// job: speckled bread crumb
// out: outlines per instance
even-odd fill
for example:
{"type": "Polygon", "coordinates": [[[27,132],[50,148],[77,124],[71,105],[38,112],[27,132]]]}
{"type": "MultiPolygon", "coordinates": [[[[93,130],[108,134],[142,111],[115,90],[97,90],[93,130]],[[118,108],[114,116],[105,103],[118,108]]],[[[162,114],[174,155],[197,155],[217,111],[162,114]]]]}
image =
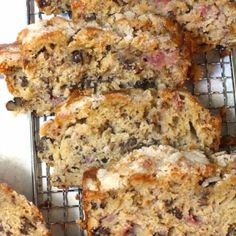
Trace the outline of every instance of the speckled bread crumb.
{"type": "Polygon", "coordinates": [[[217,45],[227,46],[231,46],[236,44],[236,2],[229,0],[205,0],[201,1],[195,0],[170,0],[166,1],[157,1],[157,12],[163,15],[166,15],[170,13],[174,15],[175,19],[187,30],[192,33],[193,38],[197,40],[199,44],[205,43],[213,47],[217,45]]]}
{"type": "Polygon", "coordinates": [[[120,0],[116,1],[110,0],[94,0],[90,1],[84,0],[73,0],[71,4],[74,20],[80,21],[83,20],[87,21],[92,19],[101,22],[106,23],[110,18],[116,14],[125,14],[130,11],[139,14],[148,12],[157,13],[165,16],[169,16],[177,20],[182,25],[184,29],[192,33],[192,35],[199,45],[205,44],[213,47],[217,45],[230,46],[235,45],[236,41],[236,2],[228,0],[163,0],[120,0]]]}
{"type": "Polygon", "coordinates": [[[26,198],[19,194],[14,191],[9,187],[6,184],[0,183],[0,236],[20,236],[24,235],[35,236],[49,236],[51,235],[45,226],[45,223],[43,219],[42,215],[36,207],[31,203],[26,200],[26,198]]]}
{"type": "Polygon", "coordinates": [[[183,27],[187,31],[191,32],[193,37],[202,48],[203,44],[207,44],[207,50],[210,47],[215,47],[216,45],[231,46],[236,44],[236,2],[229,0],[163,0],[101,0],[93,0],[89,1],[85,0],[77,0],[63,1],[63,3],[55,4],[59,1],[41,0],[42,4],[41,10],[48,14],[61,12],[63,10],[71,10],[74,21],[77,22],[83,20],[87,22],[95,20],[100,23],[105,24],[120,14],[127,14],[131,13],[141,15],[144,13],[153,13],[171,17],[178,21],[183,27]]]}
{"type": "Polygon", "coordinates": [[[232,236],[236,235],[236,192],[235,185],[236,183],[235,162],[236,155],[227,155],[235,161],[229,163],[226,168],[209,161],[204,154],[198,151],[181,152],[168,146],[150,147],[137,150],[121,159],[117,163],[110,165],[105,169],[91,169],[85,172],[83,179],[83,204],[85,212],[85,220],[82,225],[87,229],[89,236],[95,235],[112,236],[129,235],[144,236],[158,236],[162,235],[177,236],[184,236],[189,235],[200,236],[204,235],[208,236],[212,235],[219,236],[223,235],[232,236]]]}
{"type": "Polygon", "coordinates": [[[30,25],[18,35],[18,44],[13,45],[16,51],[12,52],[12,45],[0,48],[0,72],[5,73],[9,89],[17,101],[10,102],[7,107],[10,110],[25,112],[35,110],[39,115],[53,113],[56,105],[67,98],[73,90],[78,89],[82,90],[92,88],[97,92],[117,90],[133,87],[146,89],[152,87],[160,89],[167,87],[173,88],[182,85],[187,78],[187,74],[190,63],[190,54],[178,26],[168,19],[150,14],[146,14],[139,17],[133,15],[123,16],[112,24],[102,28],[95,23],[85,23],[84,25],[74,24],[70,21],[57,17],[30,25]],[[13,59],[9,61],[11,54],[13,59]]]}
{"type": "Polygon", "coordinates": [[[102,95],[95,95],[75,94],[57,109],[55,119],[47,121],[41,128],[41,140],[38,151],[41,158],[54,167],[54,172],[52,176],[52,181],[53,185],[62,187],[77,186],[81,184],[81,178],[84,171],[92,166],[105,166],[109,161],[118,159],[133,150],[145,146],[149,146],[155,144],[168,144],[185,150],[198,148],[207,152],[218,149],[221,129],[221,119],[210,114],[208,110],[204,108],[198,103],[196,99],[186,92],[166,90],[161,91],[132,89],[128,91],[107,93],[102,95]]]}

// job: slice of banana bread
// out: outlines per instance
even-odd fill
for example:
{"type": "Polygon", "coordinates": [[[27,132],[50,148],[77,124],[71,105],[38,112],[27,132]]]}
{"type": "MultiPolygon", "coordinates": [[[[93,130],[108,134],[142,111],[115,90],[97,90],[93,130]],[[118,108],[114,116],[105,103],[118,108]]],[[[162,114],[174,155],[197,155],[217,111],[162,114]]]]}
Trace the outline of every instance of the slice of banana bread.
{"type": "Polygon", "coordinates": [[[150,14],[146,14],[136,18],[132,15],[121,17],[114,25],[101,28],[94,23],[86,23],[82,26],[58,17],[42,21],[29,26],[19,34],[17,44],[4,46],[0,50],[0,72],[5,73],[8,86],[16,101],[9,102],[7,106],[8,110],[25,111],[35,110],[39,115],[54,112],[55,105],[64,100],[76,89],[83,90],[89,88],[93,88],[95,92],[124,89],[132,87],[145,89],[152,87],[160,89],[167,87],[173,88],[182,85],[187,78],[187,74],[190,63],[188,50],[178,26],[168,19],[150,14]]]}
{"type": "Polygon", "coordinates": [[[202,43],[214,46],[218,45],[227,46],[231,46],[236,44],[236,2],[229,0],[205,0],[201,1],[197,0],[176,0],[169,0],[165,1],[156,1],[156,6],[157,12],[163,15],[167,15],[169,14],[174,15],[175,19],[187,30],[191,32],[193,37],[197,40],[200,45],[202,43]]]}
{"type": "Polygon", "coordinates": [[[51,235],[47,229],[46,229],[42,215],[39,211],[36,206],[26,200],[26,198],[19,194],[14,191],[9,187],[6,184],[0,183],[0,236],[20,236],[24,235],[35,236],[47,236],[51,235]]]}
{"type": "Polygon", "coordinates": [[[74,20],[78,21],[82,19],[86,21],[95,20],[105,23],[115,16],[117,14],[125,14],[130,11],[139,15],[143,13],[150,12],[172,17],[180,23],[187,31],[191,32],[193,36],[199,44],[206,44],[213,47],[217,45],[231,46],[236,44],[236,2],[229,0],[150,0],[93,0],[89,1],[85,0],[72,0],[72,9],[74,20]]]}
{"type": "Polygon", "coordinates": [[[163,0],[90,0],[92,1],[84,0],[78,0],[64,1],[58,4],[58,1],[48,0],[37,0],[41,10],[49,14],[62,12],[62,10],[71,10],[74,21],[77,22],[84,20],[87,22],[95,20],[100,23],[105,24],[122,14],[131,14],[141,15],[144,13],[153,13],[171,17],[178,21],[183,26],[185,30],[189,31],[196,40],[199,45],[208,44],[207,48],[217,46],[215,45],[231,46],[236,44],[236,2],[231,0],[163,0]]]}
{"type": "Polygon", "coordinates": [[[236,182],[235,162],[236,156],[223,154],[222,159],[234,159],[234,162],[229,163],[225,168],[208,160],[205,155],[198,151],[181,152],[168,146],[164,146],[154,147],[144,148],[135,151],[118,162],[107,167],[107,169],[91,169],[85,172],[83,179],[83,205],[85,212],[85,220],[82,225],[88,232],[89,236],[99,235],[108,236],[133,235],[140,236],[158,236],[162,235],[175,236],[184,236],[189,235],[200,236],[204,235],[208,236],[212,235],[219,236],[232,236],[236,235],[236,192],[235,186],[236,182]]]}
{"type": "Polygon", "coordinates": [[[58,14],[63,12],[70,11],[71,9],[71,0],[36,0],[36,2],[41,12],[48,14],[58,14]]]}
{"type": "Polygon", "coordinates": [[[87,96],[89,95],[76,94],[58,108],[55,119],[47,121],[41,128],[41,140],[38,151],[41,158],[54,167],[54,172],[52,178],[53,185],[61,187],[76,186],[81,185],[81,178],[84,171],[92,166],[104,166],[111,160],[115,160],[135,149],[145,146],[149,146],[155,144],[168,144],[181,149],[193,149],[197,148],[207,152],[218,149],[221,130],[221,119],[210,114],[208,110],[203,107],[189,93],[184,92],[164,90],[159,93],[155,91],[134,89],[121,92],[116,92],[99,95],[87,96]]]}

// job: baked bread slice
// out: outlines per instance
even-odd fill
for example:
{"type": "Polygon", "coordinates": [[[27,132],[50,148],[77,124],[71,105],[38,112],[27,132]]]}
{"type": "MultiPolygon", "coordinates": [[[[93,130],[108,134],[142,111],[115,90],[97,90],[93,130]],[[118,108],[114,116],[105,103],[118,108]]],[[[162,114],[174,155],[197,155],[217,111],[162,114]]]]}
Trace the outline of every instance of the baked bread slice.
{"type": "Polygon", "coordinates": [[[171,17],[181,24],[185,30],[191,32],[193,37],[199,45],[206,44],[207,48],[217,46],[215,45],[231,46],[236,44],[236,2],[229,0],[161,0],[90,0],[92,1],[84,0],[66,0],[59,4],[54,0],[49,1],[45,0],[38,0],[40,6],[41,1],[41,10],[48,14],[55,13],[59,13],[66,10],[71,10],[74,21],[78,22],[82,20],[89,21],[95,20],[100,23],[105,24],[110,21],[112,21],[120,14],[128,14],[132,11],[132,14],[141,15],[144,13],[153,13],[171,17]]]}
{"type": "Polygon", "coordinates": [[[65,19],[57,17],[30,25],[19,34],[17,43],[0,48],[0,72],[5,74],[9,89],[17,101],[12,101],[8,104],[7,109],[26,112],[34,110],[39,114],[49,114],[53,112],[56,105],[67,98],[73,90],[78,89],[83,90],[91,87],[95,92],[110,91],[133,87],[146,89],[152,87],[160,89],[167,87],[173,88],[182,85],[187,78],[187,74],[190,63],[189,53],[183,37],[178,26],[168,19],[150,14],[146,14],[136,18],[134,15],[123,16],[112,25],[108,25],[103,28],[94,23],[87,23],[83,25],[75,24],[65,19]]]}
{"type": "Polygon", "coordinates": [[[53,14],[58,14],[63,12],[67,12],[71,10],[71,0],[36,0],[36,2],[41,12],[48,14],[48,15],[53,14]]]}
{"type": "Polygon", "coordinates": [[[92,166],[105,166],[109,161],[119,159],[127,153],[143,146],[149,146],[155,144],[167,144],[184,150],[197,148],[208,152],[218,150],[221,130],[221,119],[210,114],[210,112],[199,104],[195,98],[186,92],[166,90],[158,92],[155,90],[146,90],[132,89],[127,91],[107,93],[103,95],[96,95],[76,94],[69,99],[57,109],[55,119],[49,120],[40,129],[41,141],[38,148],[38,152],[41,158],[55,168],[52,177],[52,184],[60,187],[77,186],[81,186],[81,178],[84,171],[92,166]]]}
{"type": "Polygon", "coordinates": [[[84,0],[73,0],[71,3],[73,15],[75,21],[96,19],[99,22],[105,23],[115,16],[117,14],[125,14],[130,11],[139,15],[145,12],[150,12],[160,14],[166,16],[170,16],[183,26],[184,29],[192,33],[193,37],[199,45],[203,44],[207,44],[209,49],[210,46],[214,47],[215,45],[230,46],[235,45],[236,41],[236,2],[228,0],[200,0],[202,1],[194,0],[119,0],[115,1],[111,0],[94,0],[90,1],[84,0]]]}
{"type": "Polygon", "coordinates": [[[213,235],[218,236],[223,235],[232,236],[236,234],[236,191],[235,187],[236,181],[235,163],[236,155],[221,154],[220,159],[234,159],[234,162],[229,163],[224,167],[207,159],[205,155],[198,151],[193,151],[181,152],[169,146],[152,147],[144,148],[135,151],[114,164],[110,165],[105,169],[90,169],[84,174],[83,181],[83,205],[85,213],[85,221],[81,224],[88,231],[88,235],[118,236],[122,235],[151,236],[169,235],[172,236],[182,236],[189,235],[200,236],[204,235],[208,236],[213,235]]]}
{"type": "Polygon", "coordinates": [[[156,1],[157,5],[156,8],[158,13],[164,15],[173,14],[178,23],[179,23],[188,31],[192,33],[192,37],[196,39],[199,44],[206,44],[213,47],[217,45],[227,46],[231,46],[236,44],[236,2],[229,0],[204,0],[200,1],[196,0],[168,0],[166,1],[156,1]]]}
{"type": "Polygon", "coordinates": [[[8,186],[6,184],[0,183],[0,236],[20,236],[24,235],[33,236],[49,236],[51,235],[47,229],[41,213],[39,212],[38,208],[28,201],[26,199],[24,196],[20,195],[14,191],[8,186]]]}

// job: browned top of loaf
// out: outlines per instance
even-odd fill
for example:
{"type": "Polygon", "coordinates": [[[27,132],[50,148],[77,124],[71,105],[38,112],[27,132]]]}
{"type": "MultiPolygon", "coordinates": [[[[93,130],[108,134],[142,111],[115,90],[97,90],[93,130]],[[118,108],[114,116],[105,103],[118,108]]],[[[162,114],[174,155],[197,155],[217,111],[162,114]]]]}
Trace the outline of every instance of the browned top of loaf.
{"type": "Polygon", "coordinates": [[[122,16],[105,26],[101,26],[95,22],[76,24],[68,20],[59,17],[55,17],[49,20],[43,20],[28,26],[20,32],[15,45],[5,45],[0,52],[0,72],[5,73],[8,86],[13,95],[21,100],[22,104],[18,104],[18,111],[30,111],[34,110],[40,115],[54,112],[55,104],[67,98],[76,88],[82,90],[93,87],[98,92],[117,90],[128,88],[147,88],[154,87],[159,89],[180,87],[188,78],[188,71],[190,64],[190,53],[186,44],[186,39],[177,24],[168,18],[152,14],[147,14],[136,17],[131,14],[122,16]],[[26,82],[21,85],[22,78],[26,82]],[[79,61],[75,57],[80,57],[79,61]],[[41,95],[37,92],[41,90],[41,95]]]}
{"type": "MultiPolygon", "coordinates": [[[[55,119],[48,122],[42,126],[40,132],[41,136],[56,137],[59,133],[62,134],[64,129],[66,129],[67,125],[72,121],[79,117],[86,117],[93,116],[93,104],[97,103],[99,107],[102,104],[103,107],[108,107],[110,106],[115,107],[117,104],[127,106],[132,106],[137,103],[134,99],[139,99],[145,95],[144,91],[136,89],[131,89],[127,90],[105,93],[102,95],[94,96],[90,96],[92,92],[88,91],[83,92],[79,91],[75,92],[67,101],[59,105],[56,110],[56,114],[55,119]],[[80,107],[80,111],[77,111],[76,107],[80,107]]],[[[181,94],[187,97],[188,109],[191,109],[193,116],[205,116],[205,120],[205,124],[201,123],[199,124],[203,132],[210,133],[208,134],[214,136],[214,142],[209,145],[212,150],[218,150],[220,142],[221,132],[221,124],[222,122],[220,116],[215,116],[211,115],[209,111],[201,106],[199,102],[196,97],[190,95],[188,92],[165,89],[158,92],[152,89],[150,92],[153,98],[160,96],[163,104],[165,103],[173,104],[176,110],[176,113],[181,112],[181,102],[177,100],[181,94]]],[[[203,122],[204,118],[201,117],[202,121],[203,122]]]]}
{"type": "Polygon", "coordinates": [[[215,232],[220,233],[215,235],[227,235],[219,232],[234,232],[235,217],[234,216],[236,212],[234,207],[235,201],[235,190],[233,186],[236,184],[235,167],[235,154],[230,155],[223,153],[214,154],[218,157],[212,156],[208,158],[198,151],[181,152],[168,146],[153,146],[148,148],[144,148],[131,153],[123,158],[118,162],[110,165],[105,169],[91,169],[85,172],[83,179],[83,201],[85,212],[85,221],[81,223],[83,227],[88,230],[88,236],[103,229],[111,234],[116,236],[122,235],[130,221],[135,225],[142,227],[137,231],[137,235],[155,235],[154,232],[168,232],[173,226],[177,226],[176,228],[178,233],[169,235],[183,235],[187,232],[196,233],[193,235],[209,235],[204,233],[215,232]],[[172,206],[176,211],[170,211],[172,206]],[[219,225],[214,225],[216,219],[219,225]],[[180,214],[175,214],[177,210],[180,214]],[[226,191],[228,195],[224,195],[226,191]],[[210,217],[214,215],[215,218],[210,217]]]}

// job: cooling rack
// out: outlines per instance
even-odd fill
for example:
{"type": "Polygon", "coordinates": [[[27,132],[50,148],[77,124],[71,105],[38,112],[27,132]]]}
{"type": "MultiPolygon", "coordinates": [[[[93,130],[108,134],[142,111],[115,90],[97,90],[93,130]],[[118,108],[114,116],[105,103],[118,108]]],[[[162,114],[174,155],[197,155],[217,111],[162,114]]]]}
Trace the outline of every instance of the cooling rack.
{"type": "MultiPolygon", "coordinates": [[[[224,112],[222,135],[226,137],[236,136],[236,85],[235,81],[236,69],[236,51],[226,52],[223,48],[218,48],[205,53],[194,56],[194,70],[197,77],[194,82],[188,84],[188,87],[192,93],[197,96],[200,102],[206,107],[210,109],[212,113],[216,114],[224,112]]],[[[50,179],[50,167],[40,161],[37,155],[37,147],[39,140],[39,129],[42,123],[51,117],[37,117],[34,113],[31,116],[32,145],[33,187],[35,204],[39,207],[43,214],[47,223],[48,227],[52,230],[52,234],[56,236],[62,236],[85,235],[76,222],[79,218],[83,218],[83,212],[81,204],[82,196],[82,190],[78,188],[74,188],[65,190],[55,188],[51,186],[50,179]]],[[[27,0],[28,23],[33,23],[38,20],[48,18],[44,14],[40,13],[33,0],[27,0]]],[[[222,149],[231,152],[236,152],[236,146],[226,145],[222,149]]],[[[69,17],[68,13],[63,16],[69,17]]]]}

